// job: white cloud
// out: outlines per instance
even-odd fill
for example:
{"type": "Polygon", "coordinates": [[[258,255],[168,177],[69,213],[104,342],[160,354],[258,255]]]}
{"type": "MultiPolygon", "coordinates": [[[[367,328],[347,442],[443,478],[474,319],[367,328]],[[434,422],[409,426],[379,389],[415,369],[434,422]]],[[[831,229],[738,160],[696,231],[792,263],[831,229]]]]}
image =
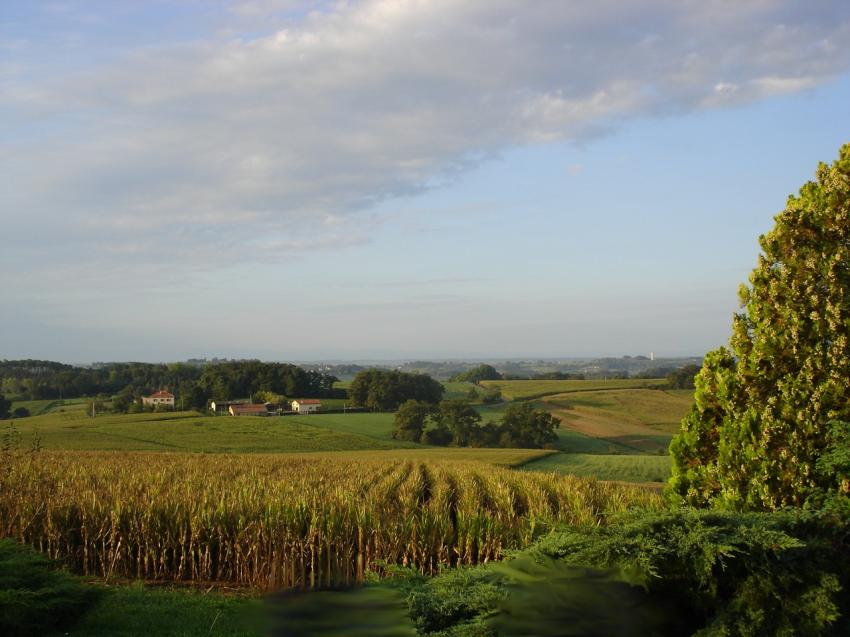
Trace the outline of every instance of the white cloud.
{"type": "Polygon", "coordinates": [[[288,26],[260,36],[249,35],[128,51],[126,57],[58,81],[9,74],[0,89],[0,104],[17,133],[3,144],[0,168],[8,185],[0,199],[7,227],[26,237],[38,228],[39,243],[21,242],[11,249],[32,256],[55,237],[65,247],[49,258],[58,263],[82,257],[100,265],[119,256],[154,267],[178,263],[201,267],[243,259],[269,259],[301,249],[310,233],[321,233],[321,247],[366,240],[362,214],[379,201],[413,194],[455,177],[469,167],[515,145],[589,138],[634,118],[734,104],[800,90],[825,82],[850,67],[850,4],[839,2],[666,0],[571,2],[544,0],[533,3],[499,0],[370,0],[321,5],[272,0],[255,0],[230,4],[235,15],[254,17],[285,12],[288,26]]]}

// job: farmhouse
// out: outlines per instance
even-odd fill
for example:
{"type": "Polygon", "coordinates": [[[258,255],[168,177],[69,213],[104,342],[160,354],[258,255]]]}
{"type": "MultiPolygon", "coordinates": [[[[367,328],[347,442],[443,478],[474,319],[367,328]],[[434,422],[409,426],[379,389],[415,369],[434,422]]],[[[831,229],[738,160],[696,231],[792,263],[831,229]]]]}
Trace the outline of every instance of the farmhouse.
{"type": "Polygon", "coordinates": [[[268,416],[269,414],[266,404],[250,404],[246,403],[244,404],[233,404],[228,407],[228,412],[232,416],[268,416]]]}
{"type": "Polygon", "coordinates": [[[321,401],[316,399],[307,399],[297,400],[298,399],[292,401],[291,405],[292,407],[292,411],[304,414],[312,413],[318,411],[321,407],[321,401]]]}
{"type": "Polygon", "coordinates": [[[142,401],[143,405],[160,406],[167,406],[174,407],[175,403],[175,397],[172,393],[162,390],[160,390],[148,396],[142,397],[142,401]]]}

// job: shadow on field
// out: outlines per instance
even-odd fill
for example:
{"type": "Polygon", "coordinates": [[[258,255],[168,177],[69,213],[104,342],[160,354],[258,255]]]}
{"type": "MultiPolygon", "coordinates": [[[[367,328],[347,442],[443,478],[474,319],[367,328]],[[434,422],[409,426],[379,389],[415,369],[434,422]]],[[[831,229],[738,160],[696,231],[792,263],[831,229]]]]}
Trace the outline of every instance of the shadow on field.
{"type": "Polygon", "coordinates": [[[267,598],[270,627],[270,637],[338,637],[357,636],[392,637],[415,637],[417,633],[409,617],[405,596],[397,590],[380,587],[362,587],[345,590],[306,591],[280,593],[267,598]]]}
{"type": "Polygon", "coordinates": [[[476,590],[477,584],[470,581],[463,591],[437,593],[429,584],[403,592],[390,586],[378,585],[342,590],[281,593],[267,599],[271,623],[270,637],[412,637],[416,635],[475,637],[494,635],[505,637],[668,637],[691,634],[693,618],[684,617],[674,603],[652,597],[643,586],[636,585],[620,570],[571,567],[555,560],[521,557],[505,563],[492,565],[485,587],[476,590]],[[484,590],[500,590],[495,599],[484,590]]]}

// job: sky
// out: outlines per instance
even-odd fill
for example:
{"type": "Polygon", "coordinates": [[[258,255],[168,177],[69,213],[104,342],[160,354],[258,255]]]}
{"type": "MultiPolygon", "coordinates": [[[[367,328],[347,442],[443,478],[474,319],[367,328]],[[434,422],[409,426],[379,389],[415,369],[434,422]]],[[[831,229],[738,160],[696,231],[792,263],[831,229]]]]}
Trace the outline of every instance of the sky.
{"type": "Polygon", "coordinates": [[[0,359],[39,358],[79,363],[117,360],[172,361],[195,357],[253,357],[265,360],[334,360],[701,355],[727,341],[740,284],[757,262],[758,238],[822,160],[829,163],[850,134],[850,3],[841,0],[381,0],[310,2],[295,0],[177,0],[49,2],[2,0],[0,15],[0,359]]]}

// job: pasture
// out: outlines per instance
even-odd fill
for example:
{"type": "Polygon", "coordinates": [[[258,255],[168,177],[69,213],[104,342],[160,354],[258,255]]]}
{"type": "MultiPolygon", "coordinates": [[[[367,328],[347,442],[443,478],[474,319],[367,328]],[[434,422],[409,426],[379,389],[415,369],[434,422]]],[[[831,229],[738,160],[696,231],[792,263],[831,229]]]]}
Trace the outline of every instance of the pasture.
{"type": "Polygon", "coordinates": [[[296,452],[372,449],[389,449],[419,445],[394,441],[389,436],[393,414],[341,414],[277,417],[256,417],[202,416],[194,412],[175,412],[128,414],[103,414],[93,418],[82,412],[54,412],[41,416],[15,420],[14,424],[26,445],[37,436],[44,449],[163,451],[179,451],[217,453],[296,452]]]}
{"type": "Polygon", "coordinates": [[[693,403],[692,390],[685,390],[617,389],[619,390],[575,392],[547,396],[541,399],[541,405],[561,420],[562,449],[570,451],[577,450],[571,444],[570,435],[575,443],[575,433],[603,441],[610,446],[606,453],[657,453],[665,451],[673,434],[678,431],[681,420],[687,413],[693,403]]]}
{"type": "Polygon", "coordinates": [[[655,483],[660,484],[666,481],[670,473],[670,458],[666,455],[611,455],[576,453],[557,453],[521,465],[522,470],[529,471],[549,472],[597,478],[603,480],[638,483],[655,483]]]}
{"type": "Polygon", "coordinates": [[[55,411],[85,411],[87,400],[80,398],[61,400],[50,399],[40,400],[29,400],[13,401],[10,409],[24,408],[28,410],[31,416],[41,415],[55,411]]]}
{"type": "Polygon", "coordinates": [[[614,379],[612,380],[497,380],[481,381],[481,386],[499,390],[504,398],[508,400],[527,400],[557,394],[571,392],[664,387],[667,383],[666,379],[614,379]]]}
{"type": "Polygon", "coordinates": [[[119,452],[45,452],[13,458],[0,476],[0,535],[17,539],[69,564],[74,571],[91,577],[234,584],[259,589],[325,586],[362,581],[368,572],[398,563],[433,575],[444,566],[481,563],[500,558],[505,551],[524,547],[556,524],[603,524],[608,514],[638,507],[660,508],[660,497],[644,489],[562,475],[515,471],[478,462],[346,459],[342,456],[215,455],[119,452]]]}

